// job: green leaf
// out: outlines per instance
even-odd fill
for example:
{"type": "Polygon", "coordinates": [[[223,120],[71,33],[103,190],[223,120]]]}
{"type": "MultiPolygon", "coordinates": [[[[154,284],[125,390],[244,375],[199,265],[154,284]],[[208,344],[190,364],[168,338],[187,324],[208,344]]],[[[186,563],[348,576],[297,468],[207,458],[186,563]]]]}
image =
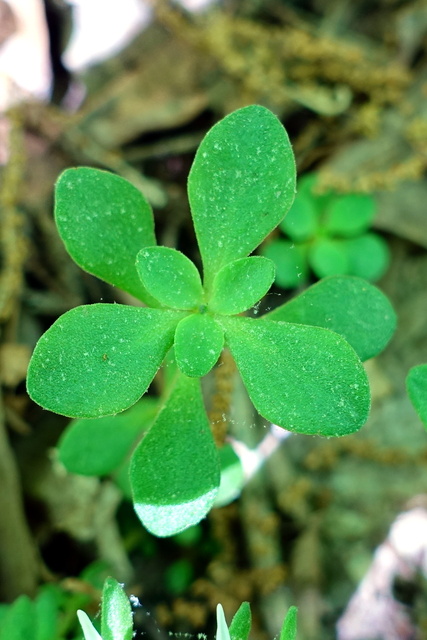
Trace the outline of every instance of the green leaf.
{"type": "Polygon", "coordinates": [[[147,429],[155,418],[158,408],[158,401],[149,397],[143,398],[128,410],[118,415],[95,419],[81,419],[72,422],[61,436],[58,446],[59,459],[69,472],[89,476],[102,476],[110,473],[121,464],[142,432],[147,429]]]}
{"type": "Polygon", "coordinates": [[[59,615],[59,607],[60,597],[56,588],[52,585],[48,584],[43,586],[39,593],[35,602],[35,606],[36,612],[35,617],[37,621],[36,630],[36,640],[57,640],[59,633],[58,629],[59,615]]]}
{"type": "Polygon", "coordinates": [[[228,442],[218,450],[221,469],[221,478],[218,493],[215,500],[214,507],[219,507],[227,505],[238,497],[244,485],[245,481],[242,464],[239,458],[230,444],[228,442]]]}
{"type": "Polygon", "coordinates": [[[348,240],[345,244],[349,260],[349,273],[366,279],[373,282],[381,278],[385,273],[389,265],[390,259],[390,254],[388,246],[383,238],[374,233],[370,233],[357,238],[348,240]]]}
{"type": "Polygon", "coordinates": [[[179,546],[185,548],[192,548],[196,546],[201,542],[204,535],[201,525],[197,524],[184,530],[173,537],[173,541],[179,546]]]}
{"type": "Polygon", "coordinates": [[[420,418],[427,428],[427,363],[413,367],[409,372],[406,381],[406,383],[408,394],[420,418]]]}
{"type": "Polygon", "coordinates": [[[36,640],[36,634],[35,605],[25,594],[17,598],[8,608],[8,610],[1,622],[0,635],[0,640],[36,640]]]}
{"type": "Polygon", "coordinates": [[[220,478],[218,457],[203,403],[199,380],[187,377],[181,374],[177,376],[177,382],[159,415],[147,434],[136,448],[131,460],[130,474],[135,510],[143,525],[153,534],[160,537],[173,535],[199,522],[211,508],[217,494],[220,478]]]}
{"type": "Polygon", "coordinates": [[[318,226],[319,218],[318,213],[313,203],[313,199],[303,192],[300,194],[298,193],[290,210],[280,225],[281,230],[296,242],[305,242],[311,239],[316,233],[318,226]]]}
{"type": "Polygon", "coordinates": [[[132,493],[129,476],[130,460],[131,459],[127,459],[117,470],[115,470],[113,478],[116,485],[122,493],[123,498],[129,501],[132,501],[132,493]]]}
{"type": "Polygon", "coordinates": [[[298,194],[311,198],[315,207],[317,214],[320,215],[329,205],[332,201],[336,199],[336,193],[330,190],[324,191],[323,189],[319,192],[318,188],[319,178],[318,174],[314,173],[307,173],[298,179],[297,188],[298,194]]]}
{"type": "Polygon", "coordinates": [[[344,237],[354,237],[364,232],[370,225],[373,219],[375,212],[375,202],[371,195],[357,194],[347,194],[340,197],[334,198],[326,209],[323,220],[325,227],[329,234],[344,237]]]}
{"type": "Polygon", "coordinates": [[[252,252],[283,218],[293,201],[295,192],[295,162],[291,146],[285,130],[278,119],[266,108],[259,106],[249,106],[232,113],[216,124],[206,135],[199,147],[188,180],[188,192],[195,229],[203,261],[205,286],[210,289],[215,274],[225,265],[252,252]]]}
{"type": "Polygon", "coordinates": [[[135,266],[136,254],[144,247],[156,244],[152,211],[150,206],[140,191],[123,178],[108,172],[91,168],[82,167],[65,170],[57,180],[55,192],[55,219],[58,230],[68,252],[76,263],[83,269],[105,281],[126,291],[150,305],[154,302],[144,288],[138,276],[135,266]]]}
{"type": "Polygon", "coordinates": [[[218,604],[216,609],[217,619],[217,627],[216,640],[231,640],[229,630],[226,622],[223,608],[221,604],[218,604]]]}
{"type": "Polygon", "coordinates": [[[343,242],[338,240],[332,240],[325,238],[319,238],[312,246],[309,252],[308,259],[311,266],[316,275],[321,278],[333,275],[347,274],[349,270],[349,259],[343,242]]]}
{"type": "Polygon", "coordinates": [[[81,610],[77,610],[77,614],[80,624],[82,628],[85,640],[103,640],[92,624],[89,618],[85,612],[81,610]]]}
{"type": "Polygon", "coordinates": [[[378,289],[364,280],[350,276],[333,276],[317,283],[306,290],[301,294],[263,317],[265,319],[327,328],[343,336],[355,350],[362,361],[366,360],[380,353],[388,343],[396,328],[396,315],[387,297],[378,289]]]}
{"type": "Polygon", "coordinates": [[[94,304],[75,308],[62,315],[39,340],[32,355],[27,376],[27,387],[30,397],[46,409],[71,417],[99,417],[120,412],[134,404],[147,389],[172,343],[176,325],[183,315],[179,312],[111,304],[94,304]]]}
{"type": "Polygon", "coordinates": [[[296,640],[297,630],[297,614],[298,610],[296,606],[291,606],[288,611],[283,624],[280,635],[280,640],[296,640]]]}
{"type": "Polygon", "coordinates": [[[280,240],[274,240],[263,248],[262,254],[273,261],[276,267],[276,276],[275,281],[277,285],[283,288],[294,288],[300,286],[308,277],[307,253],[305,245],[296,245],[291,241],[278,239],[280,240]]]}
{"type": "Polygon", "coordinates": [[[107,578],[104,583],[102,599],[101,634],[103,640],[131,640],[133,637],[133,617],[130,602],[122,586],[114,578],[107,578]]]}
{"type": "Polygon", "coordinates": [[[182,253],[174,249],[156,246],[144,248],[137,254],[136,267],[140,278],[148,292],[163,305],[173,308],[190,310],[196,308],[202,304],[204,294],[199,273],[194,264],[182,253]]]}
{"type": "Polygon", "coordinates": [[[281,322],[262,322],[250,318],[221,316],[221,321],[225,330],[226,343],[230,348],[250,397],[257,411],[266,419],[291,431],[306,434],[317,434],[325,436],[343,436],[358,430],[366,421],[370,404],[369,386],[366,374],[360,361],[352,347],[338,334],[325,329],[281,322]]]}
{"type": "Polygon", "coordinates": [[[269,290],[274,280],[275,274],[275,267],[273,261],[261,256],[253,256],[246,258],[242,258],[225,265],[216,275],[213,284],[211,297],[208,304],[209,310],[215,313],[230,315],[242,313],[257,303],[269,290]]]}
{"type": "Polygon", "coordinates": [[[193,314],[180,321],[176,329],[174,343],[176,361],[181,372],[190,377],[201,377],[205,375],[210,371],[217,361],[223,348],[224,341],[224,337],[222,329],[214,319],[209,315],[205,313],[203,314],[193,314]]]}
{"type": "Polygon", "coordinates": [[[315,173],[308,173],[298,179],[297,188],[298,195],[310,198],[311,199],[317,215],[320,228],[322,225],[324,212],[328,209],[329,205],[337,198],[337,194],[331,190],[324,190],[323,188],[319,191],[318,185],[319,183],[319,176],[315,173]]]}
{"type": "Polygon", "coordinates": [[[251,613],[250,606],[248,602],[243,602],[240,606],[233,618],[229,629],[229,633],[232,640],[247,640],[251,629],[251,613]]]}

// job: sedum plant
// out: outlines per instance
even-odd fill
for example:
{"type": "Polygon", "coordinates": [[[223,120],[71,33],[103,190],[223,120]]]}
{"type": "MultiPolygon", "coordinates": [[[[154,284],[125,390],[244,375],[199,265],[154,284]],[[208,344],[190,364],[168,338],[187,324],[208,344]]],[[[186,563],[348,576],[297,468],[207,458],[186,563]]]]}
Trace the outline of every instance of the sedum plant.
{"type": "Polygon", "coordinates": [[[352,193],[341,195],[331,192],[324,194],[316,194],[317,177],[314,173],[300,179],[298,193],[288,214],[279,226],[285,236],[274,239],[263,247],[263,255],[273,260],[276,266],[276,284],[281,287],[288,288],[298,287],[307,280],[311,270],[319,278],[342,274],[358,276],[374,282],[384,275],[389,263],[389,251],[386,242],[378,235],[369,230],[375,214],[375,201],[371,195],[352,193]]]}
{"type": "MultiPolygon", "coordinates": [[[[122,586],[112,578],[108,578],[104,584],[102,597],[100,634],[95,628],[85,612],[78,610],[78,616],[84,635],[84,640],[130,640],[134,637],[133,626],[133,617],[130,602],[122,586]]],[[[217,605],[217,627],[216,640],[248,640],[251,627],[251,612],[249,603],[244,602],[237,611],[229,628],[226,622],[222,605],[217,605]]],[[[279,640],[296,640],[297,622],[297,607],[290,607],[284,621],[279,640]]]]}
{"type": "Polygon", "coordinates": [[[38,341],[29,366],[27,384],[29,395],[44,408],[72,417],[90,419],[112,415],[131,407],[144,394],[165,358],[175,362],[155,419],[132,453],[129,474],[135,510],[146,529],[159,536],[173,535],[200,521],[214,504],[220,482],[220,464],[203,401],[200,381],[215,365],[223,348],[230,349],[254,407],[264,418],[287,429],[308,435],[341,436],[357,431],[366,421],[370,404],[369,384],[361,362],[383,350],[395,328],[395,315],[387,299],[378,289],[356,277],[332,277],[320,282],[289,302],[261,317],[248,317],[244,314],[260,301],[274,281],[275,265],[266,257],[249,255],[281,221],[293,202],[295,191],[295,163],[288,137],[278,118],[262,106],[248,106],[225,117],[208,132],[197,151],[188,180],[189,201],[203,267],[203,279],[195,265],[178,250],[156,245],[152,212],[143,195],[123,178],[92,168],[67,169],[55,185],[55,222],[69,254],[82,268],[135,296],[144,306],[97,304],[80,306],[62,315],[38,341]]]}

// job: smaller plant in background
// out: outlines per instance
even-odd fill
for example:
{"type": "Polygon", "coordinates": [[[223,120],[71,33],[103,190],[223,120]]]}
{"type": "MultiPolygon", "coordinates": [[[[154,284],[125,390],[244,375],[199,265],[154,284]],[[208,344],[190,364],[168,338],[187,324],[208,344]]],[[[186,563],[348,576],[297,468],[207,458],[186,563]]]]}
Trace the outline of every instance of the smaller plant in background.
{"type": "Polygon", "coordinates": [[[426,428],[427,428],[427,364],[421,364],[410,369],[406,382],[408,394],[413,405],[426,428]]]}
{"type": "Polygon", "coordinates": [[[269,258],[276,264],[276,285],[285,288],[298,287],[307,280],[311,271],[319,278],[334,275],[352,275],[362,277],[372,282],[377,281],[385,272],[389,263],[389,249],[383,238],[369,230],[375,216],[375,199],[370,195],[353,193],[342,195],[331,192],[316,194],[317,177],[314,173],[299,180],[298,193],[288,214],[279,227],[286,237],[277,238],[265,245],[262,252],[264,256],[269,258]]]}
{"type": "MultiPolygon", "coordinates": [[[[130,602],[122,586],[112,578],[108,578],[104,584],[102,599],[100,626],[100,634],[92,623],[85,612],[79,610],[77,615],[83,630],[85,640],[130,640],[135,636],[133,628],[133,616],[130,602]]],[[[227,626],[222,606],[219,604],[217,608],[217,627],[216,640],[248,640],[251,627],[251,612],[249,603],[243,602],[233,618],[230,627],[227,626]]],[[[279,640],[296,640],[297,622],[297,607],[290,607],[283,624],[279,640]]]]}

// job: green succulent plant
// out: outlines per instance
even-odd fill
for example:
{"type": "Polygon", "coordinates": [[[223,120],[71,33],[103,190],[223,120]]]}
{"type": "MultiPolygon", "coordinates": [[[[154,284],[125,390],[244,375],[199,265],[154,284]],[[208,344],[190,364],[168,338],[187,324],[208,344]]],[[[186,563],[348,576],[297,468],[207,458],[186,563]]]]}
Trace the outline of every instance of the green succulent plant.
{"type": "Polygon", "coordinates": [[[316,191],[317,179],[316,174],[310,174],[299,180],[298,193],[288,214],[279,226],[285,237],[276,237],[264,245],[262,251],[263,255],[271,259],[276,265],[276,285],[285,288],[292,288],[300,286],[308,279],[311,271],[319,278],[335,275],[354,275],[375,282],[385,273],[389,263],[389,249],[383,238],[369,230],[375,216],[375,200],[371,195],[354,193],[342,195],[331,192],[319,195],[316,191]]]}
{"type": "Polygon", "coordinates": [[[289,139],[280,121],[265,107],[251,105],[228,115],[209,131],[197,151],[188,180],[190,206],[203,266],[203,279],[195,265],[180,251],[156,245],[152,210],[142,194],[127,181],[107,172],[89,168],[68,169],[58,178],[55,194],[55,217],[58,231],[71,257],[87,271],[135,296],[145,307],[116,304],[94,304],[77,307],[62,315],[37,342],[28,371],[27,384],[29,395],[45,409],[87,421],[80,427],[82,454],[87,443],[84,432],[96,429],[94,418],[113,415],[130,408],[145,393],[166,357],[172,368],[167,387],[141,440],[136,425],[128,427],[119,451],[107,452],[106,470],[119,463],[125,452],[133,448],[129,475],[135,510],[146,529],[159,536],[173,535],[200,521],[214,504],[220,482],[220,462],[203,402],[200,379],[214,367],[224,347],[230,350],[255,408],[264,418],[287,429],[308,435],[341,436],[357,431],[366,421],[370,404],[369,383],[361,361],[374,356],[385,347],[395,328],[395,314],[385,295],[364,280],[350,276],[326,278],[296,298],[259,318],[245,315],[268,291],[274,279],[274,264],[266,257],[249,255],[282,220],[295,196],[295,163],[289,139]]]}

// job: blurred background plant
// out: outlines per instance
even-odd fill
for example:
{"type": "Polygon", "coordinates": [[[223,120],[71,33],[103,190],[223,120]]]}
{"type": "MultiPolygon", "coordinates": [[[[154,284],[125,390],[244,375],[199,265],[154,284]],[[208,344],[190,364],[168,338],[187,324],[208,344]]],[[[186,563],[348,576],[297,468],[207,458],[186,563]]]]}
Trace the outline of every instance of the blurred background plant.
{"type": "Polygon", "coordinates": [[[273,260],[276,266],[276,285],[285,288],[295,288],[306,284],[312,271],[318,279],[333,275],[354,275],[375,282],[383,276],[388,266],[390,257],[386,241],[379,235],[369,231],[375,216],[376,203],[372,195],[351,193],[340,195],[330,191],[320,194],[316,192],[317,179],[315,173],[299,179],[297,196],[288,214],[279,226],[285,237],[275,237],[265,242],[262,251],[263,255],[273,260]]]}

